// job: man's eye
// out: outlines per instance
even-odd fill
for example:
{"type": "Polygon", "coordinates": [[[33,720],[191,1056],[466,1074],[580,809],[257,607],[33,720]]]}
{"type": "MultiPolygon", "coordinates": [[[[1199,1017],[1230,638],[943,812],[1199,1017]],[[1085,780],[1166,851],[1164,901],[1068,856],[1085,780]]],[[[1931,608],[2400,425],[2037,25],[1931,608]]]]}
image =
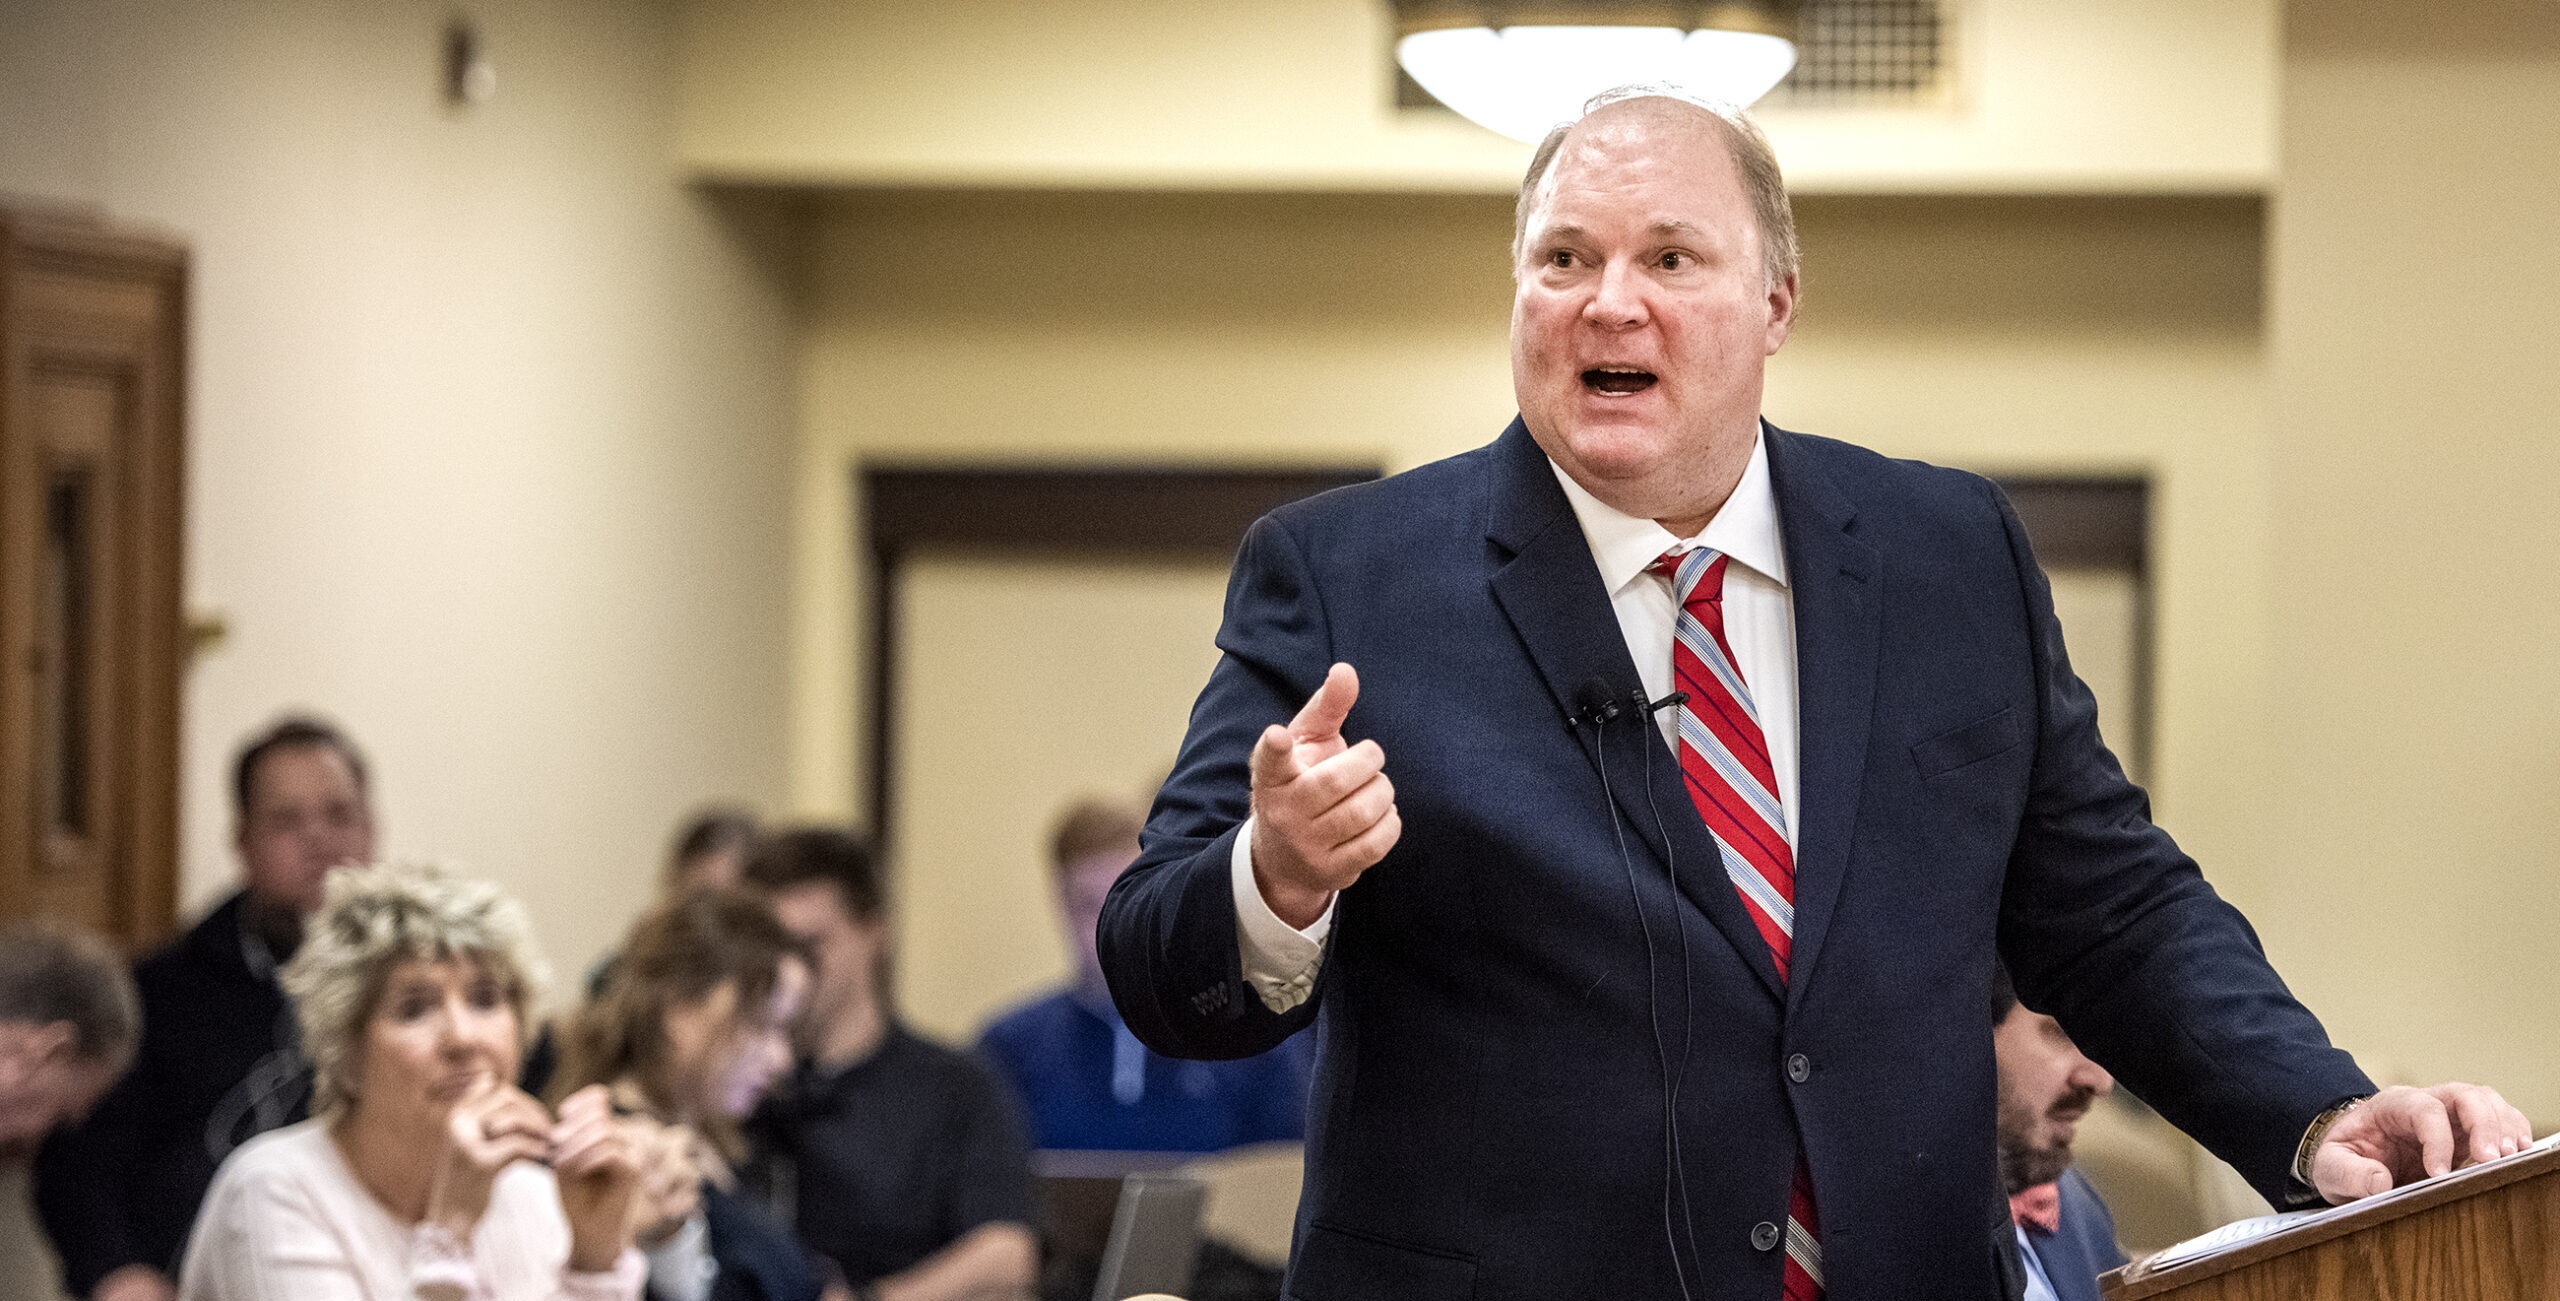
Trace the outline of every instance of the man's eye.
{"type": "Polygon", "coordinates": [[[1549,256],[1548,261],[1550,266],[1561,268],[1570,268],[1574,263],[1574,255],[1568,250],[1555,250],[1549,256]]]}
{"type": "Polygon", "coordinates": [[[1686,253],[1675,250],[1665,252],[1661,257],[1661,265],[1667,270],[1681,270],[1691,265],[1694,260],[1686,253]]]}

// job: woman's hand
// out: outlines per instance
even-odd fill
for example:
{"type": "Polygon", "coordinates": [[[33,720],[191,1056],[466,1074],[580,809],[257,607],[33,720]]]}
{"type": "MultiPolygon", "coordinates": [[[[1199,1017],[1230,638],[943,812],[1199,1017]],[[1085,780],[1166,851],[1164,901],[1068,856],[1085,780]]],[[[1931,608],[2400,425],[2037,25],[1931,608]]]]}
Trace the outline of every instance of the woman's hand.
{"type": "Polygon", "coordinates": [[[497,1176],[516,1160],[542,1160],[551,1147],[553,1126],[549,1114],[538,1101],[512,1086],[485,1076],[453,1110],[447,1122],[444,1146],[429,1195],[426,1218],[451,1232],[456,1241],[467,1244],[487,1208],[497,1176]]]}
{"type": "Polygon", "coordinates": [[[613,1269],[622,1251],[631,1243],[631,1200],[640,1183],[643,1143],[634,1124],[614,1116],[607,1091],[600,1085],[580,1090],[562,1101],[558,1121],[548,1129],[548,1154],[555,1173],[561,1206],[571,1231],[570,1270],[601,1273],[613,1269]]]}
{"type": "Polygon", "coordinates": [[[652,1248],[674,1233],[701,1208],[701,1186],[706,1175],[697,1159],[699,1138],[688,1126],[659,1123],[644,1117],[627,1118],[639,1150],[640,1178],[630,1206],[634,1240],[645,1249],[652,1248]]]}

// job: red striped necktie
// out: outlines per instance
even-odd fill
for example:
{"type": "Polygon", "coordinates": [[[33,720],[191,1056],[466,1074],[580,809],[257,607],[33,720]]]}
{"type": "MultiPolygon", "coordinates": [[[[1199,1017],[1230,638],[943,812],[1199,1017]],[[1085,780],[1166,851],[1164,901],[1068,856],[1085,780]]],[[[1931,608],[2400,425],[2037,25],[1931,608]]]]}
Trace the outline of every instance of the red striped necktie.
{"type": "MultiPolygon", "coordinates": [[[[1662,556],[1650,570],[1669,579],[1680,608],[1672,642],[1673,686],[1688,697],[1678,710],[1679,759],[1689,796],[1717,842],[1724,871],[1768,945],[1781,980],[1788,978],[1793,924],[1794,861],[1774,769],[1758,714],[1726,637],[1722,602],[1728,557],[1704,547],[1662,556]]],[[[1799,1153],[1792,1184],[1785,1237],[1784,1301],[1813,1301],[1822,1294],[1818,1224],[1807,1166],[1799,1153]]]]}

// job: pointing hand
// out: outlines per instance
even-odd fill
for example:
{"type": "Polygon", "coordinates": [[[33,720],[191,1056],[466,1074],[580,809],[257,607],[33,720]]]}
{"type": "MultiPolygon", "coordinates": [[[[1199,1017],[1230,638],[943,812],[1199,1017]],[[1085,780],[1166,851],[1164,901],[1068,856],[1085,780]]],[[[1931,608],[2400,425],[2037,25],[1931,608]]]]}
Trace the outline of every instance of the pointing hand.
{"type": "Polygon", "coordinates": [[[1340,729],[1359,692],[1357,674],[1349,664],[1336,662],[1318,690],[1286,727],[1275,724],[1264,731],[1249,758],[1253,828],[1251,855],[1256,884],[1274,913],[1293,927],[1304,928],[1322,915],[1334,893],[1348,886],[1391,849],[1402,832],[1392,784],[1384,774],[1384,752],[1373,740],[1347,746],[1340,729]]]}

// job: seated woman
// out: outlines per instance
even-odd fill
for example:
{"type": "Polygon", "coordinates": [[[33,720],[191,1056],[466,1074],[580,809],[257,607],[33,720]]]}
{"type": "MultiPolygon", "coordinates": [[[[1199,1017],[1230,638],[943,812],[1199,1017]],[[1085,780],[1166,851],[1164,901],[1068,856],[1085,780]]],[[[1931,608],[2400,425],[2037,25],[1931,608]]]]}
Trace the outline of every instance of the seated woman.
{"type": "Polygon", "coordinates": [[[731,1163],[742,1154],[736,1124],[792,1062],[789,1032],[809,989],[809,962],[763,901],[739,890],[707,889],[689,893],[638,920],[602,991],[581,1010],[565,1035],[558,1088],[610,1086],[616,1105],[670,1126],[669,1136],[690,1146],[700,1184],[699,1208],[649,1249],[649,1292],[660,1301],[813,1301],[832,1293],[825,1264],[755,1202],[735,1195],[731,1163]]]}
{"type": "Polygon", "coordinates": [[[513,1085],[524,1041],[526,1005],[540,968],[522,909],[494,886],[427,866],[377,866],[336,871],[303,945],[281,974],[315,1070],[314,1119],[253,1139],[222,1164],[194,1228],[180,1278],[183,1301],[633,1301],[642,1289],[644,1265],[628,1230],[641,1141],[599,1088],[563,1100],[557,1117],[513,1085]]]}

